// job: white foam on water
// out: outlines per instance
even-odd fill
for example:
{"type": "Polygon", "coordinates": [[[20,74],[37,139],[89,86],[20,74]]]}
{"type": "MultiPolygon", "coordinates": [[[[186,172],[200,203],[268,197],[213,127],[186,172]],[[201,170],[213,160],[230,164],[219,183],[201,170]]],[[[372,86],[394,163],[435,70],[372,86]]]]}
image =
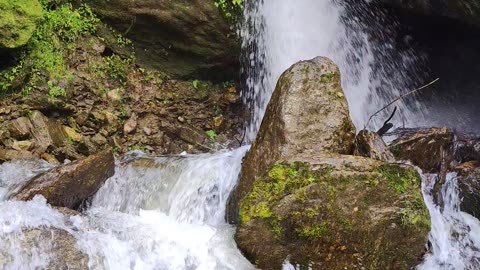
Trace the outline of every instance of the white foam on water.
{"type": "MultiPolygon", "coordinates": [[[[131,155],[118,162],[115,175],[107,181],[94,198],[91,205],[84,214],[68,217],[48,205],[43,197],[36,197],[30,202],[4,201],[0,203],[0,236],[3,244],[0,248],[0,254],[4,254],[7,262],[2,265],[4,269],[29,269],[49,265],[52,243],[47,240],[37,247],[26,252],[22,244],[25,230],[29,228],[55,228],[67,231],[77,239],[78,248],[88,255],[90,269],[195,269],[203,270],[220,269],[255,269],[239,252],[233,239],[234,228],[224,222],[226,201],[237,180],[241,164],[241,160],[249,146],[235,150],[211,154],[148,158],[144,156],[131,155]],[[143,159],[135,164],[134,159],[143,159]]],[[[21,163],[7,163],[0,166],[0,175],[12,175],[17,170],[24,170],[23,176],[29,177],[36,174],[21,163]]],[[[2,184],[8,187],[17,184],[10,180],[2,184]]]]}
{"type": "Polygon", "coordinates": [[[437,175],[426,175],[424,180],[423,188],[424,198],[431,217],[432,228],[429,237],[431,254],[427,255],[423,264],[417,267],[418,270],[472,270],[479,269],[480,263],[480,224],[479,220],[468,214],[460,210],[460,201],[456,175],[454,172],[447,175],[446,182],[442,188],[441,193],[444,204],[443,208],[436,205],[433,199],[434,194],[432,193],[437,175]]]}

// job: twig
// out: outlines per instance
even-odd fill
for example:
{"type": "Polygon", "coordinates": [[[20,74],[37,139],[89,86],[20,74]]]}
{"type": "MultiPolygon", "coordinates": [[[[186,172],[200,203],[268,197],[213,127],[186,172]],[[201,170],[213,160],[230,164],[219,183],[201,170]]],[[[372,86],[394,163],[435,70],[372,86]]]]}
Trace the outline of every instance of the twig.
{"type": "Polygon", "coordinates": [[[390,102],[382,108],[374,113],[375,114],[371,115],[364,127],[365,130],[367,126],[368,125],[372,118],[385,109],[397,101],[406,97],[423,89],[435,83],[440,79],[438,78],[431,82],[421,87],[410,91],[406,93],[401,95],[390,102]]]}
{"type": "Polygon", "coordinates": [[[125,32],[123,35],[124,36],[126,36],[130,31],[136,22],[136,16],[134,16],[129,27],[125,32]]]}

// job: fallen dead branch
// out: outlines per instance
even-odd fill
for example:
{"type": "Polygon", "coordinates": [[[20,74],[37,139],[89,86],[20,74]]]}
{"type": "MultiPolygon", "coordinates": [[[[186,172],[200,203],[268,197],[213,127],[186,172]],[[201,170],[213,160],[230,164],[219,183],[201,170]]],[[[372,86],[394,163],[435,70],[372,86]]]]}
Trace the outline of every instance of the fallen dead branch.
{"type": "Polygon", "coordinates": [[[376,116],[376,115],[384,110],[390,106],[394,103],[404,98],[421,90],[426,88],[431,85],[435,83],[440,79],[438,78],[431,82],[421,87],[407,92],[401,95],[390,102],[379,110],[372,114],[365,125],[364,124],[364,129],[366,129],[372,118],[376,116]]]}

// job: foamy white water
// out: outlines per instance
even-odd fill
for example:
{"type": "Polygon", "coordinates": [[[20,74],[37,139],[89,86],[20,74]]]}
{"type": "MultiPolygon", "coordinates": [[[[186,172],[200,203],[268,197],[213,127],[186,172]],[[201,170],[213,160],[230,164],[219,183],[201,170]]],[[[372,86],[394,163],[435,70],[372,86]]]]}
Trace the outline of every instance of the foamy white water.
{"type": "MultiPolygon", "coordinates": [[[[318,56],[330,57],[339,66],[342,76],[342,85],[348,101],[352,120],[358,129],[362,129],[370,115],[394,98],[400,95],[410,83],[407,71],[415,66],[416,59],[414,55],[404,52],[394,57],[392,53],[397,53],[393,46],[393,40],[386,34],[382,34],[381,42],[377,44],[372,41],[370,35],[365,32],[362,21],[353,11],[365,3],[359,2],[351,5],[351,11],[331,0],[265,0],[261,1],[247,1],[245,12],[245,22],[240,32],[243,40],[243,47],[246,52],[244,71],[248,76],[246,84],[248,89],[244,92],[243,99],[251,114],[250,124],[247,128],[247,138],[252,141],[260,126],[266,107],[280,75],[293,64],[301,60],[308,60],[318,56]]],[[[408,108],[405,103],[399,102],[400,111],[397,122],[409,124],[419,125],[422,116],[418,109],[421,105],[411,101],[408,108]]],[[[372,121],[370,128],[377,128],[390,112],[388,110],[372,121]]],[[[380,13],[370,16],[382,16],[380,13]]]]}
{"type": "MultiPolygon", "coordinates": [[[[90,269],[228,269],[253,269],[252,265],[240,254],[233,239],[234,228],[224,222],[226,201],[237,180],[240,169],[241,159],[249,147],[243,147],[233,151],[192,156],[182,156],[162,157],[154,159],[145,157],[137,152],[117,162],[116,172],[99,191],[84,214],[76,216],[66,216],[48,205],[43,197],[36,197],[30,202],[0,201],[0,265],[5,269],[31,269],[46,267],[51,259],[49,255],[53,243],[47,239],[30,251],[22,247],[23,231],[29,228],[55,228],[67,231],[75,237],[79,249],[88,254],[90,269]],[[141,159],[146,166],[138,165],[135,159],[141,159]]],[[[0,165],[0,185],[7,190],[37,172],[45,169],[45,165],[42,161],[30,166],[19,162],[13,162],[0,165]],[[17,171],[21,173],[13,177],[17,171]]]]}
{"type": "Polygon", "coordinates": [[[478,219],[460,210],[460,203],[459,192],[455,173],[450,173],[441,191],[441,195],[444,201],[444,205],[443,209],[438,206],[434,203],[432,191],[436,176],[434,175],[426,175],[424,180],[423,188],[424,198],[430,214],[432,226],[429,238],[431,254],[426,256],[424,263],[416,268],[419,270],[472,270],[479,269],[480,265],[480,223],[478,219]]]}

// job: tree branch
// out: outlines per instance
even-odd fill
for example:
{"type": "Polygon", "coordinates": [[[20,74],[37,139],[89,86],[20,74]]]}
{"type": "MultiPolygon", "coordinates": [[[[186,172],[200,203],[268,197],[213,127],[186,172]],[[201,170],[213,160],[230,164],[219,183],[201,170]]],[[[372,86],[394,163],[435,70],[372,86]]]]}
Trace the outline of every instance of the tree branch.
{"type": "Polygon", "coordinates": [[[397,101],[402,99],[421,90],[426,88],[431,85],[435,83],[440,79],[438,78],[431,82],[421,87],[410,91],[406,93],[401,95],[390,102],[372,115],[370,117],[364,127],[365,130],[372,118],[382,111],[387,108],[391,105],[397,101]]]}

